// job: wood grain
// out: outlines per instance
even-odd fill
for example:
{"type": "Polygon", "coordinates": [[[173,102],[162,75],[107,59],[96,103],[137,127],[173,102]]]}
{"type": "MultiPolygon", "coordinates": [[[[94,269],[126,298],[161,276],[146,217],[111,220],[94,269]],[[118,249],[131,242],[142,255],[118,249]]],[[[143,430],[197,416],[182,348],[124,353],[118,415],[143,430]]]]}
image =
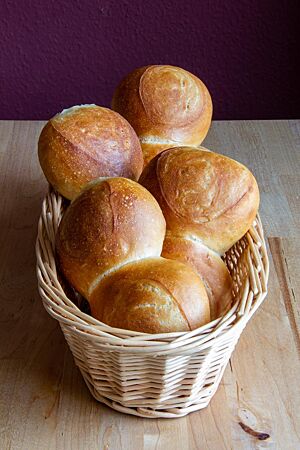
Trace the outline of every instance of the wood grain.
{"type": "Polygon", "coordinates": [[[292,331],[296,348],[300,358],[300,325],[299,300],[295,297],[299,295],[294,286],[295,278],[292,278],[292,271],[295,269],[293,256],[299,259],[300,251],[299,241],[296,239],[287,241],[281,238],[273,237],[269,237],[269,245],[280,286],[280,290],[284,300],[286,312],[290,323],[290,327],[292,331]],[[289,265],[294,265],[290,270],[289,265]]]}
{"type": "Polygon", "coordinates": [[[299,333],[300,326],[299,283],[299,264],[300,182],[299,178],[300,156],[300,121],[273,121],[215,122],[205,142],[206,146],[235,158],[249,166],[257,177],[261,191],[261,213],[270,247],[271,263],[269,294],[267,299],[246,328],[237,346],[218,391],[208,408],[177,420],[144,419],[123,415],[97,403],[90,395],[74,363],[59,327],[44,311],[36,289],[34,244],[41,203],[47,187],[37,162],[36,143],[43,122],[8,122],[0,122],[0,224],[0,277],[1,283],[0,324],[0,448],[33,450],[104,449],[184,450],[259,449],[267,448],[289,450],[300,448],[299,333]],[[269,434],[269,438],[259,440],[260,433],[269,434]]]}

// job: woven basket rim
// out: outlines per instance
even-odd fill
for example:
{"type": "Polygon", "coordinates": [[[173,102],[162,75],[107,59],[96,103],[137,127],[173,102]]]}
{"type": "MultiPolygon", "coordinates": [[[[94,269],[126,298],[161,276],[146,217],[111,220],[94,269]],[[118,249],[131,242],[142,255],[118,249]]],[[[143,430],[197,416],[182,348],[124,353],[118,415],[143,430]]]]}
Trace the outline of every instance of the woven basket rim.
{"type": "Polygon", "coordinates": [[[269,262],[261,220],[258,214],[251,228],[235,246],[242,242],[247,242],[251,251],[252,259],[256,260],[257,266],[260,270],[255,270],[246,280],[242,295],[236,299],[231,308],[225,315],[194,330],[186,332],[178,332],[155,334],[150,334],[110,327],[106,324],[81,311],[66,295],[57,277],[54,243],[57,229],[63,213],[63,199],[58,193],[51,191],[45,196],[42,206],[42,211],[38,223],[38,231],[36,246],[38,289],[44,305],[49,314],[61,323],[72,326],[74,332],[83,335],[86,339],[91,340],[103,347],[125,351],[135,352],[163,354],[180,348],[191,352],[201,344],[202,347],[212,339],[217,340],[220,335],[222,340],[226,339],[225,333],[229,337],[239,326],[243,328],[262,302],[266,296],[269,273],[269,262]],[[255,302],[252,297],[256,297],[255,302]]]}

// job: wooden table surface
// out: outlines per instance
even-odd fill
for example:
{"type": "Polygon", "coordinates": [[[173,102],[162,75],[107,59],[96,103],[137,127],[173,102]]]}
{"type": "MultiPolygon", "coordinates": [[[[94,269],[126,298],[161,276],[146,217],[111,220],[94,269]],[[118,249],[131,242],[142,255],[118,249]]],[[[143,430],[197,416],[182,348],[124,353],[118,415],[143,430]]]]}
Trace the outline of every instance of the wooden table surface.
{"type": "Polygon", "coordinates": [[[300,241],[299,237],[300,213],[300,121],[238,121],[214,122],[205,143],[207,147],[228,155],[244,163],[253,171],[259,182],[261,193],[261,214],[268,242],[271,266],[268,297],[245,329],[228,366],[217,393],[207,408],[180,419],[143,419],[118,413],[98,403],[92,398],[77,369],[58,325],[44,310],[37,292],[34,248],[38,216],[47,185],[39,167],[37,157],[37,141],[43,122],[20,122],[6,121],[0,123],[0,189],[1,209],[0,262],[1,266],[0,367],[0,449],[42,450],[46,449],[133,450],[251,449],[270,448],[286,450],[300,449],[300,304],[299,300],[300,274],[300,241]],[[271,436],[266,440],[259,440],[240,427],[239,422],[271,436]]]}

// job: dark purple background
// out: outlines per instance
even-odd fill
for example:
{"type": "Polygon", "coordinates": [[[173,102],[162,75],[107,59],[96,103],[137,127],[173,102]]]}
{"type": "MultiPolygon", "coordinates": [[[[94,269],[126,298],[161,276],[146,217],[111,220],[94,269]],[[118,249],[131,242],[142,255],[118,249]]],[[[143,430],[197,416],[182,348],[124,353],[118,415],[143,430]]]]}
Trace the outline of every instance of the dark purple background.
{"type": "Polygon", "coordinates": [[[300,118],[299,77],[298,67],[300,50],[297,41],[299,34],[299,1],[269,0],[193,0],[80,0],[65,1],[61,0],[17,1],[1,0],[0,5],[0,119],[46,119],[63,108],[80,103],[95,103],[108,106],[115,86],[123,76],[136,67],[149,64],[169,64],[182,66],[199,76],[207,85],[213,97],[215,119],[276,118],[300,118]]]}

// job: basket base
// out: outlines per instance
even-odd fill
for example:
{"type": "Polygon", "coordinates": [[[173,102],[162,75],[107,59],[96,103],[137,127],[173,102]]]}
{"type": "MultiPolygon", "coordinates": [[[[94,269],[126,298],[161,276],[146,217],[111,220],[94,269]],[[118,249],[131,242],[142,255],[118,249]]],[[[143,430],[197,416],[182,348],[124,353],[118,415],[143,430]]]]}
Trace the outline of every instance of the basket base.
{"type": "Polygon", "coordinates": [[[187,415],[191,413],[202,409],[208,406],[212,397],[216,391],[218,386],[214,386],[213,392],[211,394],[206,400],[202,399],[197,403],[191,405],[187,407],[167,409],[156,409],[144,407],[128,407],[99,394],[95,389],[84,372],[79,368],[85,381],[88,388],[93,397],[99,402],[104,404],[109,407],[119,412],[132,415],[143,418],[164,418],[168,419],[175,418],[179,418],[187,415]]]}

